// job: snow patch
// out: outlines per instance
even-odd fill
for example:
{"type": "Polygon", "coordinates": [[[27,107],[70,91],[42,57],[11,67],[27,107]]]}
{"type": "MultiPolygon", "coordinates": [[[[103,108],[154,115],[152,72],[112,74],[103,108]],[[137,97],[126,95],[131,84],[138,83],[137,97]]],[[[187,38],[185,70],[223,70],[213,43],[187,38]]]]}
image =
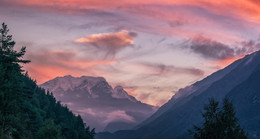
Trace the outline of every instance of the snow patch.
{"type": "Polygon", "coordinates": [[[247,64],[251,63],[252,60],[256,57],[257,53],[255,53],[250,55],[249,56],[249,57],[246,62],[245,65],[249,65],[247,64]]]}
{"type": "Polygon", "coordinates": [[[56,92],[57,90],[61,90],[66,92],[67,91],[74,91],[75,89],[84,90],[82,91],[87,90],[91,97],[93,98],[97,98],[99,96],[97,95],[92,93],[91,88],[95,86],[98,83],[103,81],[107,81],[102,77],[90,77],[88,76],[74,77],[70,75],[69,75],[62,77],[58,77],[41,85],[43,88],[47,88],[52,92],[56,92]]]}
{"type": "Polygon", "coordinates": [[[112,97],[122,99],[126,98],[127,99],[128,99],[133,102],[137,102],[137,101],[134,97],[130,95],[124,90],[122,86],[116,86],[113,90],[112,97]]]}
{"type": "Polygon", "coordinates": [[[174,95],[175,99],[185,96],[187,96],[191,94],[196,91],[195,87],[192,85],[185,87],[186,88],[179,89],[179,91],[175,93],[177,94],[174,95]]]}

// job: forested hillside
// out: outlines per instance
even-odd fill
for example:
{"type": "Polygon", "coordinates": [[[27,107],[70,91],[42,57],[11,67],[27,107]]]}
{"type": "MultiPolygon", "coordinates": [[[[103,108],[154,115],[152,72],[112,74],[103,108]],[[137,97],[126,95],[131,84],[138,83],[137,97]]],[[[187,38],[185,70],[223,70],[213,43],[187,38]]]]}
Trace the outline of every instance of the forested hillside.
{"type": "Polygon", "coordinates": [[[75,116],[66,106],[62,106],[61,103],[56,101],[52,94],[37,86],[35,81],[32,80],[22,69],[22,65],[31,62],[27,60],[22,59],[27,49],[23,46],[19,52],[14,49],[15,43],[12,39],[12,35],[8,35],[8,27],[3,23],[0,32],[0,139],[12,138],[17,139],[25,139],[23,138],[32,139],[94,139],[95,131],[84,124],[82,118],[79,116],[75,116]]]}

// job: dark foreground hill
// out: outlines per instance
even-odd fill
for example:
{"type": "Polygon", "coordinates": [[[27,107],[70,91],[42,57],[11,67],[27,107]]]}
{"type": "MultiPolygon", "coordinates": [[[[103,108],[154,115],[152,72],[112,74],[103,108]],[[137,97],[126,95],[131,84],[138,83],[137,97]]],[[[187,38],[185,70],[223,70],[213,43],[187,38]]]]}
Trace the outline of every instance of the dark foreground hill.
{"type": "Polygon", "coordinates": [[[103,133],[97,136],[98,139],[111,139],[109,138],[118,139],[162,139],[191,138],[187,130],[193,128],[193,125],[200,125],[202,122],[201,112],[205,103],[207,103],[209,98],[214,98],[220,102],[225,96],[232,101],[240,124],[249,134],[249,138],[260,138],[260,66],[260,53],[259,51],[252,54],[248,55],[225,68],[192,85],[180,90],[170,101],[163,106],[152,116],[140,125],[136,130],[120,131],[113,134],[103,133]]]}

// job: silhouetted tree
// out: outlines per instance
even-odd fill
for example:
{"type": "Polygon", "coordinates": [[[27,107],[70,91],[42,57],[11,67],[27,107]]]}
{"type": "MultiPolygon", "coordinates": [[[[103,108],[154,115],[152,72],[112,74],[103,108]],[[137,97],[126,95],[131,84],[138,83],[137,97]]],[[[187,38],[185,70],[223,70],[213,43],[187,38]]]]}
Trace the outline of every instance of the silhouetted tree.
{"type": "Polygon", "coordinates": [[[75,116],[68,108],[63,106],[60,102],[57,102],[53,95],[49,92],[37,86],[35,81],[32,80],[27,73],[23,73],[21,64],[29,63],[29,60],[23,60],[22,58],[26,51],[25,47],[22,47],[20,51],[16,51],[14,48],[15,43],[12,39],[12,35],[8,35],[8,30],[7,25],[3,23],[0,29],[0,139],[26,139],[24,138],[33,139],[49,138],[57,139],[61,138],[66,139],[94,139],[95,132],[94,129],[91,130],[85,126],[84,122],[80,116],[75,116]]]}
{"type": "Polygon", "coordinates": [[[8,29],[6,24],[4,23],[3,22],[1,30],[0,28],[0,72],[1,70],[0,79],[0,113],[2,116],[0,123],[1,123],[0,128],[0,137],[3,138],[5,137],[2,135],[9,136],[17,136],[20,134],[27,134],[21,132],[25,130],[20,130],[23,128],[22,124],[19,124],[19,117],[23,114],[19,112],[24,97],[23,94],[24,93],[21,79],[22,77],[22,73],[21,75],[22,70],[20,64],[30,62],[27,60],[22,60],[23,55],[24,56],[26,48],[22,47],[20,51],[18,51],[14,50],[14,47],[15,43],[12,39],[12,35],[8,35],[9,29],[8,29]]]}
{"type": "Polygon", "coordinates": [[[219,107],[219,102],[215,101],[214,99],[210,99],[208,105],[205,105],[204,109],[205,111],[202,115],[204,119],[204,123],[203,123],[202,127],[194,126],[194,130],[193,131],[189,131],[194,138],[197,139],[247,139],[248,137],[247,133],[242,129],[238,123],[238,119],[235,117],[235,113],[234,108],[232,104],[229,100],[225,98],[223,101],[222,108],[219,107]]]}

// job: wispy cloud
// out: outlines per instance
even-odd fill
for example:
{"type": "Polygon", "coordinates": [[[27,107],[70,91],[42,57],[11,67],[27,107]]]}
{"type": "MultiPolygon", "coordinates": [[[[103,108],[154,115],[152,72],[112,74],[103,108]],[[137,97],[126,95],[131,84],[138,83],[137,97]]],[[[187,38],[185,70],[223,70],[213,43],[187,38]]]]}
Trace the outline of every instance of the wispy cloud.
{"type": "Polygon", "coordinates": [[[260,49],[260,40],[258,39],[259,40],[254,40],[242,41],[240,45],[242,45],[243,48],[242,49],[243,52],[251,53],[260,49]]]}
{"type": "Polygon", "coordinates": [[[82,8],[97,8],[95,9],[113,8],[119,7],[123,5],[142,5],[155,4],[159,3],[165,5],[188,5],[199,6],[207,8],[210,10],[220,13],[222,13],[226,10],[223,11],[218,9],[224,8],[225,9],[229,7],[233,7],[232,11],[238,11],[242,13],[250,15],[250,14],[256,16],[257,19],[257,15],[259,12],[259,2],[256,0],[243,0],[245,1],[237,0],[232,0],[228,1],[224,0],[217,1],[199,0],[177,0],[173,1],[165,0],[153,0],[137,1],[127,0],[115,1],[95,0],[97,1],[89,0],[68,0],[64,1],[58,0],[48,0],[50,1],[40,0],[35,1],[29,0],[13,0],[11,1],[7,0],[3,0],[3,3],[7,3],[10,5],[16,5],[35,6],[39,5],[43,6],[56,8],[55,7],[59,5],[63,7],[74,7],[76,6],[82,8]]]}
{"type": "Polygon", "coordinates": [[[203,70],[198,69],[190,67],[176,67],[172,65],[168,65],[155,63],[143,62],[138,63],[142,66],[143,66],[152,72],[152,74],[158,75],[161,76],[173,76],[179,74],[188,74],[196,76],[203,76],[204,74],[203,70]]]}

